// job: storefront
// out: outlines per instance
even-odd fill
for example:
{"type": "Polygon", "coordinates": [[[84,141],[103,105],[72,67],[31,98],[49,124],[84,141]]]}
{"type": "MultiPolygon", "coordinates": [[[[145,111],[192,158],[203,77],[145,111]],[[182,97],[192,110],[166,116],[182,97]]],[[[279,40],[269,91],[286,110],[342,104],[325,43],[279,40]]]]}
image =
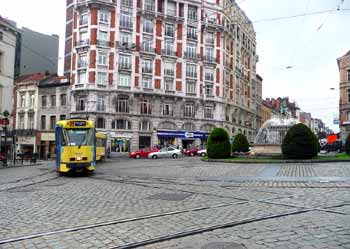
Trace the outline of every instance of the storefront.
{"type": "Polygon", "coordinates": [[[39,156],[39,157],[43,159],[54,158],[55,152],[56,154],[55,138],[55,134],[53,133],[41,133],[41,137],[40,146],[38,150],[39,156]]]}
{"type": "Polygon", "coordinates": [[[131,140],[132,136],[128,134],[124,134],[112,132],[111,135],[111,151],[116,152],[130,152],[131,142],[131,140]]]}
{"type": "Polygon", "coordinates": [[[140,135],[139,138],[139,149],[147,148],[151,147],[151,136],[144,135],[140,135]]]}
{"type": "Polygon", "coordinates": [[[35,141],[35,136],[29,136],[31,137],[23,136],[18,136],[17,139],[17,152],[23,153],[26,154],[31,154],[35,152],[36,152],[35,141]]]}
{"type": "Polygon", "coordinates": [[[202,146],[204,146],[207,138],[209,134],[209,132],[201,131],[195,131],[191,132],[174,130],[157,130],[158,141],[158,145],[163,146],[178,146],[186,149],[190,148],[195,147],[196,143],[196,141],[202,146]]]}

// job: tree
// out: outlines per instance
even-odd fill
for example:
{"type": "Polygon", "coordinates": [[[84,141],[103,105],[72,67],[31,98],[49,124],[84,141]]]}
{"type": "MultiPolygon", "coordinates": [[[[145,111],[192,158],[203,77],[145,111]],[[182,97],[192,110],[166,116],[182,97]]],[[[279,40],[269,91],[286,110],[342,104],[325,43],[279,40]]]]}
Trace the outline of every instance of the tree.
{"type": "Polygon", "coordinates": [[[235,136],[232,146],[232,152],[248,152],[249,150],[249,144],[247,139],[244,134],[239,134],[235,136]]]}
{"type": "Polygon", "coordinates": [[[318,140],[314,133],[305,125],[300,123],[291,127],[288,131],[283,141],[282,146],[282,153],[285,158],[294,159],[310,159],[318,154],[320,147],[318,140]]]}
{"type": "Polygon", "coordinates": [[[220,159],[227,158],[231,156],[231,147],[229,139],[229,136],[226,131],[222,128],[214,128],[211,132],[208,138],[207,147],[207,154],[209,158],[220,159]]]}

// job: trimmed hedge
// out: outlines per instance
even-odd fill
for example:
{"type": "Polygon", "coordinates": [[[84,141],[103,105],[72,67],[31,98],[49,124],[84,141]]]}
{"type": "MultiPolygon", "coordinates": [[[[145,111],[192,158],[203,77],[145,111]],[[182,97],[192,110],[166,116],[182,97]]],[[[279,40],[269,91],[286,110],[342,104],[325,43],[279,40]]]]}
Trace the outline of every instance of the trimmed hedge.
{"type": "Polygon", "coordinates": [[[207,154],[209,158],[217,159],[221,159],[230,157],[231,155],[231,147],[228,133],[222,128],[214,128],[210,133],[207,143],[207,154]]]}
{"type": "Polygon", "coordinates": [[[318,140],[316,136],[306,125],[300,123],[291,127],[288,131],[283,141],[282,146],[282,153],[285,158],[290,159],[310,159],[316,156],[320,150],[320,146],[318,140]]]}
{"type": "Polygon", "coordinates": [[[247,138],[242,134],[237,134],[234,139],[232,146],[232,152],[248,152],[249,150],[249,144],[247,138]]]}
{"type": "Polygon", "coordinates": [[[350,134],[349,134],[346,140],[345,146],[345,150],[346,154],[350,154],[350,134]]]}

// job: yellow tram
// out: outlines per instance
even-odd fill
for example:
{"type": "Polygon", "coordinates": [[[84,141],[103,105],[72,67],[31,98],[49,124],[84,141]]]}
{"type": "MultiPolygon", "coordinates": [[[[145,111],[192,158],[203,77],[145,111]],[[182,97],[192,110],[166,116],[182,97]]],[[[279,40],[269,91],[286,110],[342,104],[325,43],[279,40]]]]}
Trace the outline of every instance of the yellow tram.
{"type": "Polygon", "coordinates": [[[104,134],[100,133],[96,133],[96,161],[100,161],[101,162],[105,161],[105,159],[107,155],[106,147],[107,141],[107,136],[104,134]]]}
{"type": "Polygon", "coordinates": [[[55,137],[56,141],[56,170],[60,173],[66,173],[72,171],[91,173],[95,170],[96,164],[96,133],[94,125],[94,121],[81,119],[73,119],[69,120],[61,120],[56,123],[55,137]]]}

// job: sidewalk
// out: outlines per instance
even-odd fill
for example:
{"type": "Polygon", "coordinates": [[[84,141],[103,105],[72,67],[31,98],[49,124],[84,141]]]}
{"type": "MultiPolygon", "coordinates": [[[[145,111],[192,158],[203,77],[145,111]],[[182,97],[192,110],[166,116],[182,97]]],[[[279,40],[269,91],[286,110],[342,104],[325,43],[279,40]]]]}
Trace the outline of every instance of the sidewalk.
{"type": "Polygon", "coordinates": [[[8,160],[7,162],[7,166],[6,166],[2,163],[0,163],[0,169],[3,168],[17,167],[26,166],[34,166],[43,164],[45,162],[52,162],[50,161],[40,160],[36,160],[36,162],[34,163],[30,162],[30,160],[23,160],[23,165],[21,160],[16,160],[15,164],[14,165],[13,160],[8,160]]]}

